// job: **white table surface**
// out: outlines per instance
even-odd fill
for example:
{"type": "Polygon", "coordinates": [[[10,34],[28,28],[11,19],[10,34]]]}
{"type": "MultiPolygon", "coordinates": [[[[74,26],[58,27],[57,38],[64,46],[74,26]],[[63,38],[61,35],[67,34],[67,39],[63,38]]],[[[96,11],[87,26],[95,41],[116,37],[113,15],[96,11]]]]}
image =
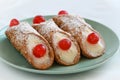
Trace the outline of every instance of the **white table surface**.
{"type": "MultiPolygon", "coordinates": [[[[19,19],[19,20],[27,18],[32,17],[39,14],[44,15],[52,15],[57,14],[59,10],[63,9],[68,11],[69,13],[74,14],[78,14],[82,16],[83,17],[91,19],[99,22],[103,24],[109,26],[107,27],[111,28],[118,36],[120,40],[120,0],[0,0],[0,29],[9,24],[10,19],[15,18],[19,19]]],[[[12,67],[4,63],[0,60],[0,80],[119,80],[120,78],[120,50],[118,50],[113,57],[110,58],[106,63],[99,67],[95,69],[88,71],[80,73],[75,74],[63,75],[44,75],[31,73],[19,70],[12,67]]]]}

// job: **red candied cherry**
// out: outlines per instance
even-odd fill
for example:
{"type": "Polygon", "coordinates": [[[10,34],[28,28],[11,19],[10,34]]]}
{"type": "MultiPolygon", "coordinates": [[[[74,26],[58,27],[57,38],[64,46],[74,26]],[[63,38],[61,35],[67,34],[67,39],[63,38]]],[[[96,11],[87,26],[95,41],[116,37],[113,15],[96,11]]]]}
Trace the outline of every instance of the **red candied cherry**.
{"type": "Polygon", "coordinates": [[[99,36],[95,33],[90,33],[87,38],[87,41],[92,44],[96,44],[99,40],[99,36]]]}
{"type": "Polygon", "coordinates": [[[60,40],[58,44],[61,49],[64,50],[68,50],[71,46],[71,41],[67,39],[63,39],[61,40],[60,40]]]}
{"type": "Polygon", "coordinates": [[[46,49],[44,45],[43,44],[40,44],[36,45],[33,49],[33,55],[38,58],[43,57],[45,55],[46,51],[46,49]]]}
{"type": "Polygon", "coordinates": [[[68,12],[64,10],[62,10],[58,12],[58,15],[68,14],[68,12]]]}
{"type": "Polygon", "coordinates": [[[39,15],[38,15],[34,17],[33,22],[34,24],[38,24],[42,22],[45,22],[45,18],[43,16],[39,15]]]}
{"type": "Polygon", "coordinates": [[[11,27],[15,26],[19,24],[19,21],[16,19],[12,19],[10,22],[9,26],[11,27]]]}

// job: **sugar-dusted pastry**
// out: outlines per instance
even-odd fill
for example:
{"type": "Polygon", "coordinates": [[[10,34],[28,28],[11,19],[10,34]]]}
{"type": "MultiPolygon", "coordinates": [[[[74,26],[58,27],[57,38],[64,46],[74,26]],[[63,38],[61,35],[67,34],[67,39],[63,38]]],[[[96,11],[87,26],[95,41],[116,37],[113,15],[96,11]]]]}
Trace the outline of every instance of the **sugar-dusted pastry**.
{"type": "MultiPolygon", "coordinates": [[[[78,63],[80,58],[80,50],[78,45],[76,41],[72,36],[70,36],[72,35],[62,30],[56,25],[52,19],[50,19],[44,22],[45,21],[39,20],[38,21],[38,17],[40,20],[41,18],[42,17],[38,16],[34,18],[33,21],[34,24],[32,26],[42,35],[46,38],[53,48],[54,50],[55,55],[55,59],[59,64],[66,65],[72,65],[78,63]],[[39,22],[41,23],[38,23],[39,22]]],[[[42,18],[43,20],[43,17],[42,18]]]]}
{"type": "Polygon", "coordinates": [[[53,50],[50,46],[47,40],[43,37],[35,30],[26,22],[21,22],[21,23],[16,19],[12,19],[10,23],[10,28],[9,26],[5,33],[7,37],[10,41],[13,46],[19,51],[32,66],[38,69],[47,69],[51,66],[52,66],[54,59],[54,55],[53,50]]]}
{"type": "Polygon", "coordinates": [[[65,31],[70,33],[71,34],[72,34],[79,44],[80,48],[81,46],[82,53],[83,55],[89,58],[94,58],[100,56],[104,53],[105,49],[105,44],[103,39],[99,32],[98,32],[94,29],[87,23],[86,23],[84,19],[78,16],[68,15],[70,14],[64,14],[64,12],[61,16],[60,14],[57,16],[53,17],[54,22],[62,29],[65,31]]]}

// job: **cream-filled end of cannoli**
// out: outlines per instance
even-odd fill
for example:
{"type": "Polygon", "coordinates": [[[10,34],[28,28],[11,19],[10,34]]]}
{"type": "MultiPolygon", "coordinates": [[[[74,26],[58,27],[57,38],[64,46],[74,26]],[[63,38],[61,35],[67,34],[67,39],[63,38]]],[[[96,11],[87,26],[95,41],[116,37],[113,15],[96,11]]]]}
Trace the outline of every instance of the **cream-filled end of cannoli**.
{"type": "Polygon", "coordinates": [[[44,63],[45,64],[50,63],[50,59],[48,53],[49,53],[48,50],[47,46],[45,45],[44,41],[40,40],[37,36],[31,35],[29,35],[27,39],[27,47],[29,51],[29,55],[31,55],[31,57],[32,57],[34,62],[37,64],[43,64],[44,63]],[[33,48],[37,45],[39,44],[43,44],[45,46],[46,50],[46,52],[44,56],[39,58],[35,57],[33,54],[33,48]]]}
{"type": "Polygon", "coordinates": [[[58,32],[56,32],[53,36],[54,47],[56,48],[56,52],[58,56],[59,54],[60,59],[65,62],[67,63],[71,63],[74,62],[75,57],[77,56],[78,52],[77,48],[73,42],[71,40],[71,47],[67,50],[62,50],[58,45],[59,41],[63,39],[67,39],[70,40],[67,36],[58,32]]]}
{"type": "MultiPolygon", "coordinates": [[[[87,52],[89,52],[90,53],[90,55],[94,56],[95,58],[96,56],[100,56],[102,51],[103,53],[105,46],[103,40],[101,38],[99,38],[99,41],[96,44],[92,44],[87,41],[87,38],[89,34],[93,33],[94,31],[91,30],[88,27],[85,27],[84,31],[82,31],[82,36],[83,36],[82,43],[84,45],[84,47],[86,47],[87,48],[87,52]]],[[[97,33],[96,34],[97,34],[97,33]]],[[[99,37],[100,37],[100,36],[99,37]]]]}

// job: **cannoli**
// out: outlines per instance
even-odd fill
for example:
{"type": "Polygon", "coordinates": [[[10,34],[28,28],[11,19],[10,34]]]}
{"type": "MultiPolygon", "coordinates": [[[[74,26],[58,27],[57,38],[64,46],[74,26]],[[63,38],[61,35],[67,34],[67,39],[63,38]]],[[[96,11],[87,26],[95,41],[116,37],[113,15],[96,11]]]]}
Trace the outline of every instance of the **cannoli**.
{"type": "Polygon", "coordinates": [[[80,58],[80,50],[78,45],[76,41],[71,35],[71,34],[68,33],[62,30],[56,25],[52,19],[50,19],[44,22],[40,22],[38,25],[38,23],[34,23],[35,21],[35,20],[36,16],[33,20],[33,23],[35,24],[32,25],[34,29],[35,29],[42,35],[46,38],[53,48],[54,50],[56,63],[57,61],[59,64],[66,65],[72,65],[78,63],[80,58]]]}
{"type": "Polygon", "coordinates": [[[94,29],[87,23],[86,23],[84,19],[78,16],[75,16],[67,14],[64,14],[60,15],[53,17],[54,22],[62,29],[67,32],[68,32],[76,39],[79,44],[80,47],[82,51],[82,54],[88,58],[94,58],[100,56],[104,53],[105,49],[105,44],[103,39],[99,32],[98,32],[94,29]]]}
{"type": "Polygon", "coordinates": [[[20,51],[20,52],[31,65],[35,68],[43,70],[44,69],[48,69],[51,65],[52,67],[52,65],[54,61],[54,54],[53,50],[50,46],[47,40],[43,37],[35,30],[26,22],[21,22],[21,23],[16,19],[12,19],[10,23],[10,28],[9,26],[5,33],[7,37],[10,41],[13,46],[19,51],[20,51]]]}

